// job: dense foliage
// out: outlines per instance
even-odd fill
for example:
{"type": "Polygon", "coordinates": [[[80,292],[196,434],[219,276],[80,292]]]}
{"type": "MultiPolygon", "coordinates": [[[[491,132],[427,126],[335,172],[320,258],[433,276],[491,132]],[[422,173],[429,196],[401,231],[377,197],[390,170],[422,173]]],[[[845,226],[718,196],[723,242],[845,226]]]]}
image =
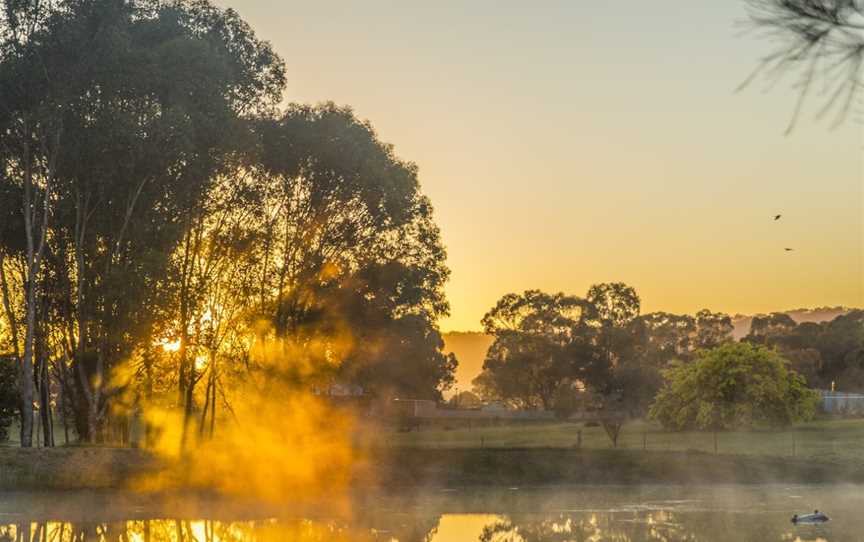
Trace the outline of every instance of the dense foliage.
{"type": "Polygon", "coordinates": [[[804,376],[811,387],[841,391],[856,392],[864,391],[864,310],[852,310],[829,321],[820,323],[806,322],[798,324],[786,315],[776,313],[754,318],[750,333],[743,339],[749,343],[769,346],[778,349],[796,371],[804,376]]]}
{"type": "Polygon", "coordinates": [[[129,415],[152,403],[184,411],[184,431],[194,416],[212,431],[218,410],[230,410],[231,389],[253,371],[266,371],[298,386],[322,391],[339,382],[360,387],[367,395],[436,398],[452,382],[455,359],[446,355],[435,321],[449,310],[442,290],[449,273],[430,203],[420,192],[416,166],[397,157],[372,129],[345,107],[292,105],[278,112],[286,79],[284,63],[236,13],[199,0],[63,0],[44,2],[3,1],[0,28],[0,278],[3,309],[0,321],[0,350],[17,360],[23,446],[32,443],[33,404],[40,404],[46,443],[51,444],[52,408],[68,418],[82,440],[124,439],[129,415]]]}
{"type": "Polygon", "coordinates": [[[562,415],[574,410],[600,409],[636,417],[645,413],[662,383],[661,371],[675,360],[689,360],[697,349],[715,346],[731,339],[732,325],[730,316],[703,310],[695,316],[658,313],[640,314],[640,298],[633,288],[621,283],[592,285],[584,298],[562,294],[549,294],[535,290],[504,296],[483,319],[484,329],[496,339],[488,350],[481,375],[474,382],[476,388],[485,399],[503,401],[520,408],[540,408],[559,411],[562,415]]]}
{"type": "Polygon", "coordinates": [[[807,387],[803,378],[788,367],[786,361],[776,352],[765,347],[742,343],[727,343],[715,348],[699,352],[691,363],[678,365],[663,372],[667,383],[658,394],[650,412],[651,417],[661,422],[665,427],[677,430],[696,429],[728,429],[764,424],[772,426],[786,426],[794,422],[808,420],[814,416],[819,394],[807,387]]]}

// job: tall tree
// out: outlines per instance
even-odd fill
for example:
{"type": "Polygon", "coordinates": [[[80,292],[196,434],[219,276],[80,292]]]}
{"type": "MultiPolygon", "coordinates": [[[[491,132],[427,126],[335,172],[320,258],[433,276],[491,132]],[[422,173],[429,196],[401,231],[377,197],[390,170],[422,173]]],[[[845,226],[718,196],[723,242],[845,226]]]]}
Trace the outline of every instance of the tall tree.
{"type": "Polygon", "coordinates": [[[64,147],[64,128],[58,110],[67,90],[51,77],[45,67],[49,59],[36,47],[51,16],[51,4],[5,1],[0,23],[0,94],[3,98],[0,113],[0,184],[5,186],[0,189],[11,208],[18,208],[6,218],[19,222],[17,226],[7,226],[6,243],[0,250],[0,265],[4,275],[11,269],[4,265],[8,257],[20,257],[18,281],[22,287],[23,319],[17,322],[12,311],[8,277],[1,276],[3,301],[14,340],[19,369],[18,376],[20,411],[21,445],[27,447],[32,446],[34,387],[34,359],[39,333],[38,309],[43,261],[46,252],[50,222],[53,214],[58,183],[57,174],[58,158],[64,147]],[[23,247],[15,247],[18,243],[8,235],[9,230],[23,233],[23,247]],[[18,336],[24,344],[19,350],[18,336]],[[17,201],[13,207],[10,196],[17,201]]]}
{"type": "MultiPolygon", "coordinates": [[[[279,99],[284,80],[282,63],[267,45],[257,40],[249,27],[233,11],[222,11],[205,2],[118,2],[110,0],[59,1],[14,57],[5,58],[0,70],[3,82],[22,98],[8,101],[3,130],[21,129],[5,149],[6,173],[17,171],[26,211],[22,218],[29,237],[26,273],[38,275],[45,249],[67,257],[58,261],[59,272],[67,274],[69,315],[73,322],[67,337],[80,404],[78,430],[84,438],[94,439],[107,409],[111,368],[130,356],[137,346],[149,340],[154,304],[160,304],[160,288],[170,254],[188,226],[186,218],[234,146],[245,116],[268,108],[279,99]],[[47,236],[49,217],[53,217],[52,235],[47,236]]],[[[29,370],[35,324],[35,280],[24,281],[34,292],[25,296],[28,313],[22,364],[29,370]]]]}
{"type": "Polygon", "coordinates": [[[821,323],[807,322],[797,324],[785,314],[774,314],[755,318],[750,332],[743,340],[752,344],[758,344],[778,349],[797,371],[805,376],[810,386],[847,391],[859,391],[864,389],[864,311],[853,310],[830,321],[821,323]]]}
{"type": "Polygon", "coordinates": [[[586,379],[589,373],[597,369],[592,356],[583,354],[590,352],[590,346],[584,336],[591,331],[587,328],[589,305],[582,299],[562,294],[549,294],[536,290],[529,290],[521,294],[506,294],[483,318],[484,331],[496,338],[487,353],[482,374],[475,381],[475,385],[483,396],[509,402],[521,408],[542,408],[548,410],[553,408],[553,400],[559,387],[565,382],[586,379]]]}
{"type": "Polygon", "coordinates": [[[662,312],[655,312],[640,316],[635,331],[641,335],[641,340],[645,342],[641,347],[645,362],[655,367],[662,368],[665,364],[674,359],[684,360],[688,359],[696,346],[696,319],[689,315],[679,315],[662,312]]]}
{"type": "Polygon", "coordinates": [[[703,309],[698,312],[695,316],[696,328],[696,347],[703,349],[712,348],[728,341],[732,341],[732,334],[734,327],[730,316],[726,314],[703,309]]]}
{"type": "Polygon", "coordinates": [[[66,0],[27,2],[7,0],[0,18],[0,288],[3,299],[0,340],[18,361],[22,431],[31,434],[34,393],[49,432],[53,399],[62,399],[61,413],[72,413],[79,438],[93,441],[107,436],[137,404],[152,402],[182,411],[186,436],[196,415],[198,435],[212,434],[218,405],[230,407],[226,387],[259,370],[304,385],[346,379],[373,394],[436,398],[453,382],[454,356],[445,354],[436,321],[450,310],[442,290],[449,273],[430,202],[420,191],[416,166],[402,159],[346,107],[290,105],[282,114],[275,111],[284,87],[284,64],[232,10],[220,10],[205,0],[66,0]]]}
{"type": "MultiPolygon", "coordinates": [[[[259,310],[272,324],[272,339],[289,339],[293,345],[330,343],[321,353],[342,351],[341,359],[348,362],[341,376],[361,379],[372,391],[435,397],[452,382],[453,360],[441,352],[443,346],[434,323],[449,310],[442,288],[449,274],[438,230],[433,221],[431,203],[420,193],[416,165],[398,159],[391,146],[380,141],[369,123],[357,119],[351,109],[328,103],[317,106],[291,105],[281,117],[260,122],[257,129],[262,138],[260,165],[255,170],[261,181],[263,197],[259,310]],[[396,378],[388,383],[382,376],[389,372],[396,378]],[[412,376],[418,380],[410,384],[406,379],[412,376]]],[[[332,361],[321,359],[322,379],[337,378],[332,361]]]]}

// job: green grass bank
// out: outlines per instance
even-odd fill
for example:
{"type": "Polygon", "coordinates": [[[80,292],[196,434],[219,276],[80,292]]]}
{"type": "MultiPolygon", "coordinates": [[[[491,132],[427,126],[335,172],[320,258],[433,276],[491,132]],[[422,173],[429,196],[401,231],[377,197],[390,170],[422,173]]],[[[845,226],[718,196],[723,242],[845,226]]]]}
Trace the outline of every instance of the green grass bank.
{"type": "MultiPolygon", "coordinates": [[[[713,433],[669,433],[652,424],[638,422],[625,425],[617,449],[612,449],[602,428],[562,423],[449,428],[429,427],[413,432],[379,431],[372,435],[365,468],[360,470],[357,483],[396,488],[416,486],[522,486],[560,484],[731,483],[864,483],[864,420],[825,420],[801,425],[785,431],[758,430],[718,433],[716,454],[713,433]]],[[[40,448],[25,450],[9,446],[0,448],[0,489],[95,489],[122,488],[137,477],[158,471],[161,463],[146,451],[104,447],[61,447],[53,449],[40,448]]]]}

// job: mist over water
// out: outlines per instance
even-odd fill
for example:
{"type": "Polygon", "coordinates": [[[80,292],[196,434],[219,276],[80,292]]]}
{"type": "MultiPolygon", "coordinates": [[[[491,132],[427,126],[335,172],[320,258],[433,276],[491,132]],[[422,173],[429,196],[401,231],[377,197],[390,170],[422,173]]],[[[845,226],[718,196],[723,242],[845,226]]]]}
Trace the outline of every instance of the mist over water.
{"type": "Polygon", "coordinates": [[[350,511],[321,506],[304,509],[191,496],[146,496],[117,493],[13,493],[0,496],[0,541],[54,541],[61,542],[118,541],[160,541],[236,542],[282,540],[315,541],[367,540],[372,541],[484,542],[559,541],[741,541],[745,540],[826,541],[857,540],[864,527],[864,486],[799,486],[765,485],[761,486],[617,486],[565,488],[455,489],[354,495],[350,511]],[[810,512],[816,507],[832,518],[827,524],[794,526],[790,521],[791,514],[810,512]]]}

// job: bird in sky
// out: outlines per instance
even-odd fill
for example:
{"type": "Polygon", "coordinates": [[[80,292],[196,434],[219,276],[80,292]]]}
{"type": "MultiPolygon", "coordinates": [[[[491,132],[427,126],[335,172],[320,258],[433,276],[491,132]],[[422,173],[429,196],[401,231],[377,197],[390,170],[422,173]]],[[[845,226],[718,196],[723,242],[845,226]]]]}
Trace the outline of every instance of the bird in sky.
{"type": "Polygon", "coordinates": [[[774,221],[775,221],[779,220],[782,216],[781,214],[778,214],[774,216],[774,221]]]}
{"type": "Polygon", "coordinates": [[[790,252],[788,251],[792,251],[795,249],[791,248],[785,248],[785,251],[790,252]]]}

